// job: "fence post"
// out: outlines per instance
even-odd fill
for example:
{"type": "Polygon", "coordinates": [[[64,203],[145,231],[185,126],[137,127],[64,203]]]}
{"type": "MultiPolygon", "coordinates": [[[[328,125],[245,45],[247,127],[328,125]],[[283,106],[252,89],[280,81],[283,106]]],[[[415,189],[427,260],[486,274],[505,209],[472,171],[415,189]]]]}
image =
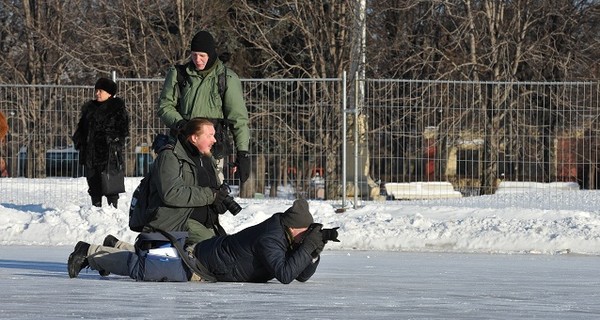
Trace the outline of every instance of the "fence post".
{"type": "Polygon", "coordinates": [[[343,71],[342,80],[342,115],[343,119],[342,124],[342,177],[341,181],[342,185],[342,209],[346,207],[346,201],[347,193],[346,180],[347,176],[346,167],[347,163],[346,158],[347,141],[346,143],[347,135],[346,131],[347,129],[347,87],[346,89],[347,82],[346,75],[346,71],[343,71]]]}
{"type": "Polygon", "coordinates": [[[359,159],[358,154],[358,141],[359,143],[358,134],[358,125],[359,107],[360,101],[365,97],[363,92],[364,88],[359,82],[360,81],[358,72],[357,71],[355,76],[356,82],[355,96],[354,117],[354,199],[353,208],[357,210],[358,194],[358,163],[359,159]]]}

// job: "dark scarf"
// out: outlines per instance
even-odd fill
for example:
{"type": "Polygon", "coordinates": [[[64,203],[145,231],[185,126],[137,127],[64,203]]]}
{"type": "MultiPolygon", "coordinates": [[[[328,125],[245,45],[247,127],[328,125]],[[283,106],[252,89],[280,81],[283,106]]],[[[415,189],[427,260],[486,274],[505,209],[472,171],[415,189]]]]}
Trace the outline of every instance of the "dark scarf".
{"type": "Polygon", "coordinates": [[[197,176],[196,179],[199,183],[200,186],[207,187],[216,188],[218,187],[216,173],[212,165],[211,157],[201,154],[195,146],[186,138],[180,135],[179,140],[189,158],[193,161],[197,168],[196,173],[197,176]]]}

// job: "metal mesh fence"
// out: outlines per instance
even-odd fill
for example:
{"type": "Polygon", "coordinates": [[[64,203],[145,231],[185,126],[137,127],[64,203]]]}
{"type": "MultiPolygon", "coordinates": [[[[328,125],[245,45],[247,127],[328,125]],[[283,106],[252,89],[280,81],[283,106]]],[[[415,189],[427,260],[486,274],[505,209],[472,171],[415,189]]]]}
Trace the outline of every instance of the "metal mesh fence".
{"type": "MultiPolygon", "coordinates": [[[[386,197],[400,199],[445,198],[498,193],[507,188],[598,189],[598,83],[511,83],[387,80],[367,79],[350,84],[341,79],[254,79],[242,81],[251,124],[251,149],[253,173],[248,183],[244,185],[242,196],[295,197],[338,199],[342,194],[355,195],[365,200],[386,197]],[[359,86],[365,89],[357,118],[352,110],[345,110],[346,90],[357,91],[359,86]]],[[[19,189],[47,184],[46,197],[70,197],[53,192],[51,184],[39,182],[47,177],[61,177],[61,183],[70,184],[73,192],[88,189],[70,138],[75,129],[82,104],[93,97],[93,86],[48,86],[0,85],[0,109],[7,117],[10,132],[0,148],[0,156],[5,163],[4,178],[0,180],[1,202],[28,203],[19,193],[19,189]],[[26,180],[23,187],[7,187],[17,178],[26,180]]],[[[154,156],[149,149],[155,134],[167,132],[155,113],[163,79],[118,79],[120,96],[125,100],[131,117],[131,136],[126,147],[126,174],[131,177],[144,175],[154,156]]],[[[238,184],[231,171],[225,170],[226,182],[238,184]]]]}
{"type": "Polygon", "coordinates": [[[409,193],[425,182],[438,182],[427,185],[434,194],[437,187],[448,196],[464,196],[496,193],[498,190],[548,188],[558,190],[598,189],[598,118],[600,111],[598,103],[598,83],[541,83],[525,82],[517,83],[483,82],[421,81],[366,80],[365,112],[368,116],[368,137],[372,175],[388,183],[386,187],[397,191],[396,198],[431,198],[436,196],[421,191],[421,195],[409,193]]]}

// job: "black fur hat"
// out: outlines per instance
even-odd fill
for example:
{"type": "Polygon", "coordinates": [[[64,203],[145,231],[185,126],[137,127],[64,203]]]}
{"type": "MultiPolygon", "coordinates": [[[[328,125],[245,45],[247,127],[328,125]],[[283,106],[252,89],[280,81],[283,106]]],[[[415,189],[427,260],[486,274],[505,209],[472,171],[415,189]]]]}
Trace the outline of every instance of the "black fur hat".
{"type": "Polygon", "coordinates": [[[113,81],[107,78],[99,78],[96,83],[94,89],[96,90],[101,89],[113,96],[116,94],[117,90],[117,84],[113,81]]]}

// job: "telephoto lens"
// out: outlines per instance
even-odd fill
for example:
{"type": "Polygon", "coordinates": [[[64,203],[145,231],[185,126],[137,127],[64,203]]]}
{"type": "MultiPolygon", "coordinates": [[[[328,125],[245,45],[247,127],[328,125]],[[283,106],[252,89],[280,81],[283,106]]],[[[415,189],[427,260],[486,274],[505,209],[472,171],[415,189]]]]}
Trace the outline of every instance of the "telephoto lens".
{"type": "Polygon", "coordinates": [[[338,237],[338,233],[337,230],[339,227],[328,229],[330,228],[324,228],[321,230],[322,234],[322,238],[324,242],[330,241],[337,242],[341,242],[336,238],[338,237]]]}
{"type": "Polygon", "coordinates": [[[242,208],[231,196],[227,196],[222,202],[223,204],[231,214],[235,216],[236,215],[242,210],[242,208]]]}

